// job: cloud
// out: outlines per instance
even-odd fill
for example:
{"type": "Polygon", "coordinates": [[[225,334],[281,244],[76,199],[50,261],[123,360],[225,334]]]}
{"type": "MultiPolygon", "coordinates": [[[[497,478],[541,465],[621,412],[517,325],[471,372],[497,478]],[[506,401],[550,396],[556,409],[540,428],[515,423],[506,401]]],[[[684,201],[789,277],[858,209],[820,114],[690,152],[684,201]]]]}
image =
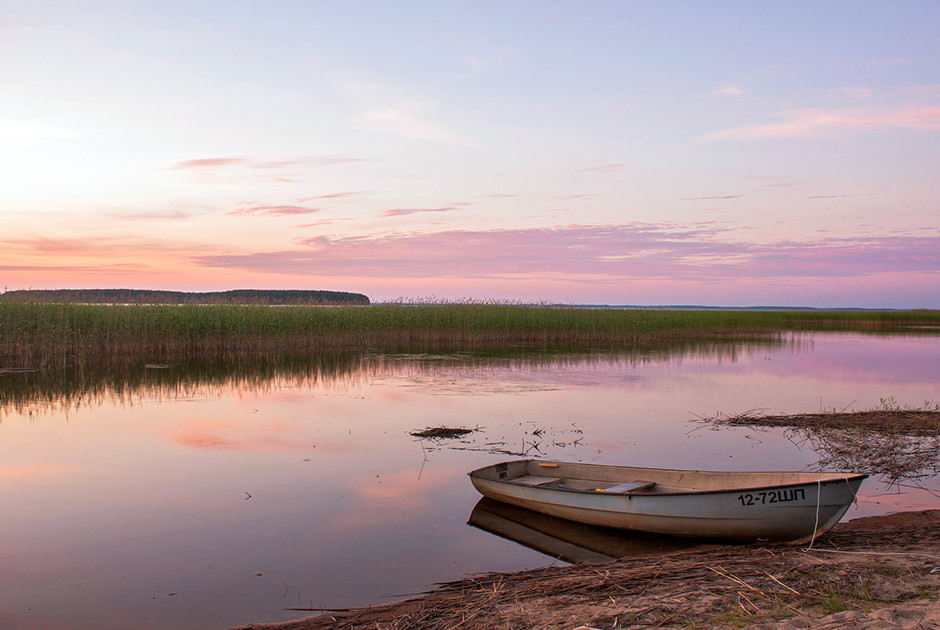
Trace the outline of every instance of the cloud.
{"type": "Polygon", "coordinates": [[[243,158],[234,158],[228,157],[226,158],[206,158],[185,160],[177,163],[170,167],[169,170],[199,170],[221,168],[237,165],[242,165],[248,161],[243,158]]]}
{"type": "Polygon", "coordinates": [[[323,219],[318,221],[304,224],[300,224],[291,226],[293,228],[304,228],[315,227],[323,225],[327,225],[341,221],[349,221],[354,219],[350,217],[344,217],[340,218],[323,219]]]}
{"type": "Polygon", "coordinates": [[[940,236],[919,237],[899,236],[856,238],[824,238],[800,242],[753,243],[745,239],[732,239],[725,229],[712,225],[633,224],[606,226],[584,226],[482,231],[447,231],[421,234],[405,233],[352,237],[315,237],[299,241],[305,247],[294,250],[196,256],[193,261],[196,265],[292,275],[316,274],[343,277],[449,278],[530,278],[553,274],[580,275],[613,282],[628,279],[715,280],[726,281],[738,278],[806,277],[846,277],[885,272],[940,272],[940,236]]]}
{"type": "Polygon", "coordinates": [[[383,211],[379,216],[385,217],[402,216],[417,213],[433,213],[448,212],[456,210],[456,208],[451,206],[449,207],[418,209],[391,209],[383,211]]]}
{"type": "Polygon", "coordinates": [[[494,69],[501,65],[506,58],[513,54],[514,50],[509,47],[497,47],[491,49],[488,53],[480,55],[467,56],[462,59],[462,64],[466,70],[463,77],[471,77],[494,69]]]}
{"type": "Polygon", "coordinates": [[[164,211],[116,211],[104,213],[105,215],[116,219],[139,220],[169,220],[186,219],[203,214],[199,212],[176,210],[166,210],[164,211]]]}
{"type": "Polygon", "coordinates": [[[723,86],[713,91],[712,94],[714,96],[730,96],[735,97],[743,95],[746,92],[743,89],[735,86],[723,86]]]}
{"type": "Polygon", "coordinates": [[[579,169],[573,172],[579,173],[582,172],[614,172],[619,170],[623,167],[622,163],[612,163],[596,166],[579,169]]]}
{"type": "Polygon", "coordinates": [[[175,252],[191,251],[196,245],[192,243],[149,239],[128,235],[109,235],[92,237],[58,238],[35,236],[11,238],[0,238],[0,244],[42,254],[55,255],[73,255],[125,254],[134,255],[144,251],[175,252]]]}
{"type": "Polygon", "coordinates": [[[847,87],[836,88],[830,92],[833,97],[842,100],[867,100],[872,96],[873,90],[867,87],[847,87]]]}
{"type": "Polygon", "coordinates": [[[242,216],[294,216],[315,213],[321,211],[317,208],[311,208],[302,206],[286,205],[260,206],[251,204],[245,204],[244,206],[232,211],[226,213],[227,215],[242,216]]]}
{"type": "Polygon", "coordinates": [[[839,194],[837,195],[819,195],[809,196],[805,198],[809,200],[827,199],[846,198],[850,196],[846,194],[839,194]]]}
{"type": "Polygon", "coordinates": [[[743,194],[737,194],[735,195],[709,196],[695,197],[691,197],[683,198],[680,200],[725,200],[738,199],[747,196],[743,194]]]}
{"type": "Polygon", "coordinates": [[[362,195],[368,193],[365,191],[353,191],[349,192],[341,192],[317,195],[299,198],[293,201],[299,203],[303,203],[308,201],[326,199],[332,199],[349,197],[362,195]]]}
{"type": "Polygon", "coordinates": [[[363,158],[339,155],[334,156],[304,157],[300,158],[277,160],[260,160],[238,157],[203,158],[180,161],[171,166],[166,170],[177,170],[202,172],[229,169],[264,170],[275,170],[314,166],[330,166],[356,164],[369,161],[363,158]]]}
{"type": "Polygon", "coordinates": [[[425,117],[424,107],[408,106],[369,109],[357,119],[357,123],[364,129],[381,133],[448,144],[467,145],[467,141],[458,134],[437,123],[430,120],[425,117]]]}
{"type": "Polygon", "coordinates": [[[589,199],[594,197],[597,195],[589,194],[574,194],[570,195],[555,197],[556,201],[576,200],[580,200],[589,199]]]}
{"type": "Polygon", "coordinates": [[[940,130],[940,106],[923,106],[892,110],[858,109],[800,109],[788,110],[774,114],[777,122],[765,124],[736,127],[709,133],[699,138],[705,142],[727,139],[817,138],[895,128],[932,131],[940,130]]]}
{"type": "Polygon", "coordinates": [[[750,177],[746,177],[747,180],[756,182],[759,185],[765,187],[788,187],[793,186],[793,183],[789,181],[789,176],[752,176],[750,177]]]}

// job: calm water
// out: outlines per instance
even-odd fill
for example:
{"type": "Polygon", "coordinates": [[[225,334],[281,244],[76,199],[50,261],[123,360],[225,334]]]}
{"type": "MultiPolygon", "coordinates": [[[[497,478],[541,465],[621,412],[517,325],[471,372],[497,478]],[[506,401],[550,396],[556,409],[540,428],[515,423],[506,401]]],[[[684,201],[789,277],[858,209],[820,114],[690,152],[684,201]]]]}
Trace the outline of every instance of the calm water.
{"type": "MultiPolygon", "coordinates": [[[[343,607],[379,603],[472,573],[543,566],[557,560],[467,523],[479,499],[465,475],[470,469],[512,457],[495,450],[595,462],[644,466],[752,470],[815,468],[826,455],[823,445],[782,430],[715,429],[696,421],[699,417],[761,409],[769,413],[815,412],[823,408],[871,408],[887,397],[907,406],[940,400],[940,337],[821,334],[764,343],[693,347],[645,353],[481,356],[462,355],[334,356],[250,365],[139,366],[119,375],[76,374],[56,380],[40,374],[0,373],[0,564],[0,628],[221,628],[253,621],[279,621],[312,614],[282,610],[291,607],[343,607]],[[437,444],[412,438],[410,431],[441,425],[480,428],[463,440],[437,444]]],[[[938,507],[939,500],[916,485],[937,489],[940,481],[935,474],[890,485],[878,478],[866,482],[848,518],[913,508],[938,507]]]]}

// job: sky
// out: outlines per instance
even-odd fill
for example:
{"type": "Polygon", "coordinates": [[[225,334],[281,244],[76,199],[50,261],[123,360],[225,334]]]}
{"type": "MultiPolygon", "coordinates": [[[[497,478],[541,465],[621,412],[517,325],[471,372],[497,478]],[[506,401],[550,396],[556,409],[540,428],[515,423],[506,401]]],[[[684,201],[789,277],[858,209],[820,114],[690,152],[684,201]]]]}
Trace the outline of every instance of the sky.
{"type": "Polygon", "coordinates": [[[321,2],[0,0],[0,285],[3,289],[142,288],[192,291],[294,288],[354,291],[378,301],[401,299],[478,300],[590,304],[940,308],[940,2],[655,2],[629,1],[321,2]]]}

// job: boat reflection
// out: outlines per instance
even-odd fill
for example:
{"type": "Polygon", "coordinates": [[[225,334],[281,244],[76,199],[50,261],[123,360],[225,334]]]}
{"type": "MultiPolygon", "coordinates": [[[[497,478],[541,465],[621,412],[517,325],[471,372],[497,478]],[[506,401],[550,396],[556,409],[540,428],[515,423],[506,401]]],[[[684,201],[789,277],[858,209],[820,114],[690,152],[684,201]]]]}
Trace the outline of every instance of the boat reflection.
{"type": "Polygon", "coordinates": [[[468,521],[469,525],[530,548],[553,558],[573,564],[608,561],[617,558],[657,555],[698,547],[706,546],[702,541],[619,530],[583,524],[550,516],[483,497],[474,507],[468,521]]]}

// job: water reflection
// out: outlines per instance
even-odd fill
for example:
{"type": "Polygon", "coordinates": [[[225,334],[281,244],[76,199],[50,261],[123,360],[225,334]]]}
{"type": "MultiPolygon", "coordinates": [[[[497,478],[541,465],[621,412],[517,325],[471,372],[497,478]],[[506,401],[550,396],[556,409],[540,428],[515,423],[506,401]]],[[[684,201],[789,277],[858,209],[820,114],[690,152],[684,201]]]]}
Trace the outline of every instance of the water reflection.
{"type": "Polygon", "coordinates": [[[532,549],[552,558],[562,560],[572,564],[603,561],[627,557],[656,555],[698,547],[704,543],[672,537],[625,531],[583,524],[542,514],[483,497],[474,507],[468,521],[469,525],[532,549]]]}
{"type": "MultiPolygon", "coordinates": [[[[633,466],[741,470],[797,470],[818,465],[820,455],[780,429],[760,432],[747,428],[697,430],[694,418],[761,407],[777,413],[812,412],[824,407],[872,407],[885,395],[906,406],[940,398],[940,338],[829,334],[779,336],[751,343],[699,344],[609,352],[548,352],[377,354],[364,351],[158,365],[150,361],[106,369],[86,365],[63,372],[0,373],[0,501],[6,508],[0,523],[1,594],[0,627],[100,628],[105,610],[110,628],[210,628],[299,618],[289,607],[350,607],[387,601],[386,595],[421,591],[469,573],[533,568],[550,562],[546,555],[465,524],[478,497],[465,472],[508,458],[491,447],[537,456],[633,466]],[[440,424],[479,429],[452,442],[422,443],[411,432],[440,424]]],[[[918,490],[887,495],[874,478],[866,482],[850,517],[937,505],[935,497],[918,490]]],[[[562,537],[490,508],[487,519],[562,537]]],[[[617,546],[586,546],[604,555],[617,546]]],[[[919,480],[935,488],[937,478],[919,480]]]]}
{"type": "Polygon", "coordinates": [[[433,386],[437,394],[461,395],[477,392],[524,392],[557,387],[558,373],[567,373],[569,383],[598,383],[598,368],[621,379],[631,379],[618,368],[687,361],[736,362],[740,357],[770,350],[802,351],[812,347],[812,340],[795,335],[770,335],[750,341],[721,343],[699,342],[624,351],[578,351],[526,349],[479,352],[378,354],[364,351],[325,351],[311,354],[193,359],[177,363],[130,363],[72,366],[58,371],[0,367],[0,420],[11,413],[32,415],[65,412],[108,404],[131,405],[144,401],[172,400],[205,396],[222,389],[257,393],[317,385],[343,387],[347,384],[391,376],[410,379],[409,387],[433,386]],[[490,378],[494,370],[520,376],[512,382],[490,378]]]}

